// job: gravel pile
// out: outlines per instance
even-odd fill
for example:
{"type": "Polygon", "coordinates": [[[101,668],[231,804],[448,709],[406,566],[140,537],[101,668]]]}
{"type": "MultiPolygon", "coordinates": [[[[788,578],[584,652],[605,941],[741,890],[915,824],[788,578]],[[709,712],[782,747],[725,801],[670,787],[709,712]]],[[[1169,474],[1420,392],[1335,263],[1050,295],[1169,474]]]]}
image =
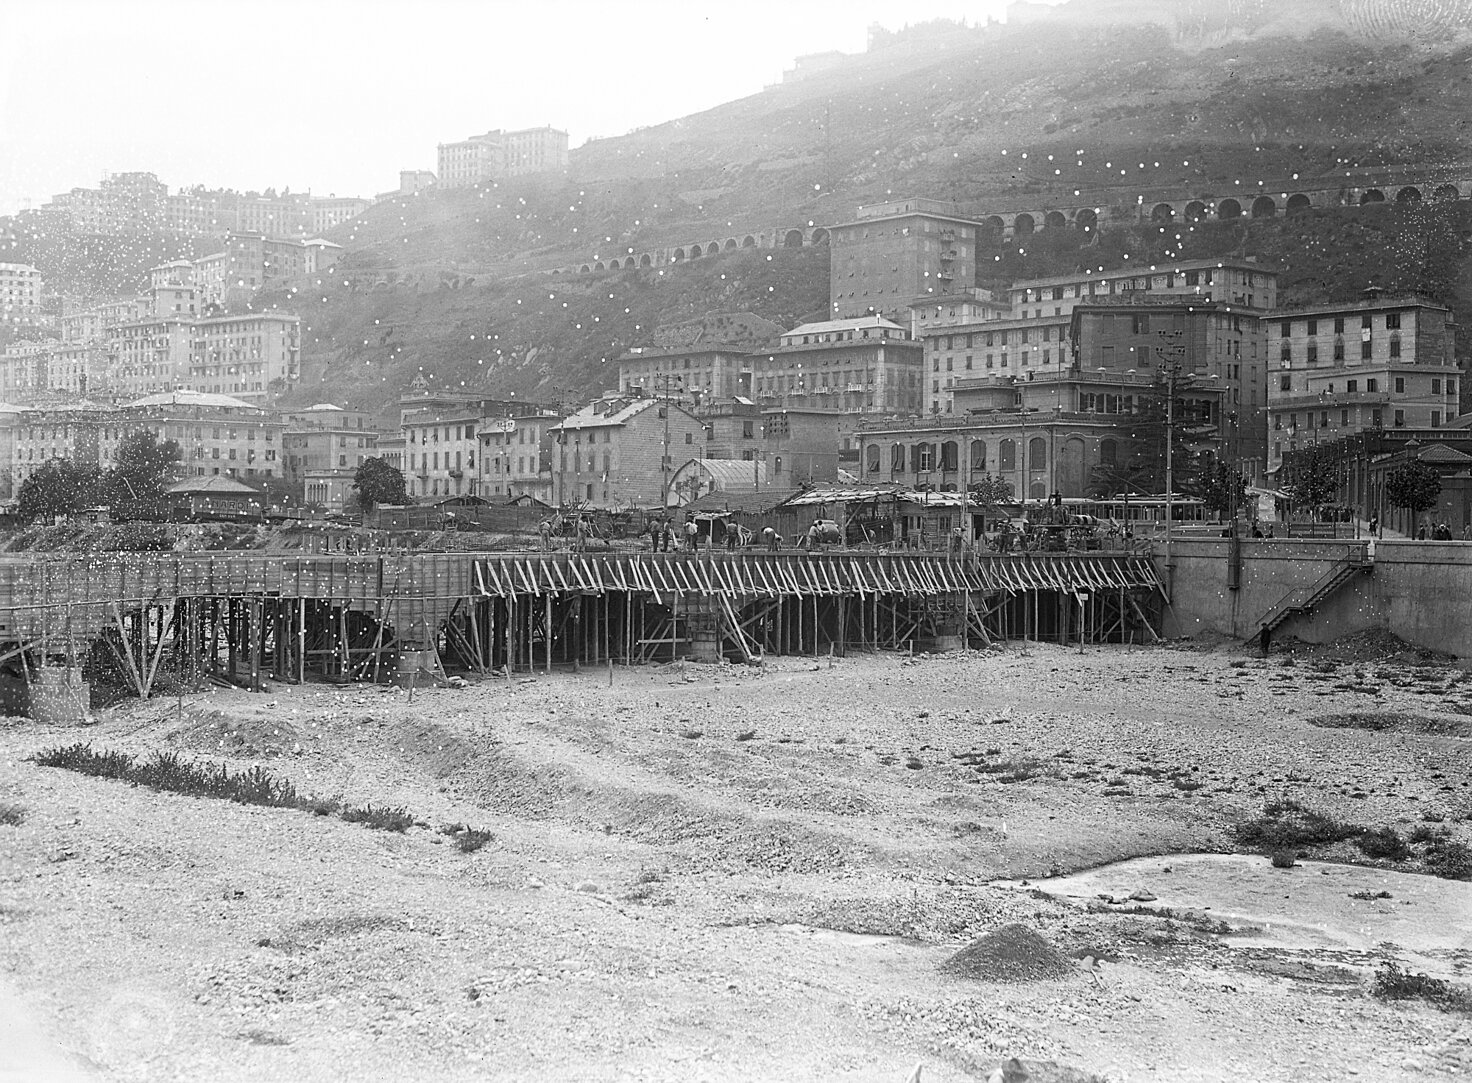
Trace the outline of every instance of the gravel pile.
{"type": "Polygon", "coordinates": [[[1029,927],[1020,923],[1011,923],[980,938],[948,959],[941,966],[941,972],[960,977],[995,982],[1012,983],[1051,980],[1066,976],[1072,969],[1069,963],[1046,939],[1029,927]]]}

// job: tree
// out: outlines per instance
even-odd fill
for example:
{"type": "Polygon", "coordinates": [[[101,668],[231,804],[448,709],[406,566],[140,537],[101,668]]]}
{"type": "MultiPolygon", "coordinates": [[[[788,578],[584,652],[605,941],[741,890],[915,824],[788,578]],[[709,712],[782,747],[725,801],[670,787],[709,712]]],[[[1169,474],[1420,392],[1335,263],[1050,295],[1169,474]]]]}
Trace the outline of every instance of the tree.
{"type": "Polygon", "coordinates": [[[96,503],[99,474],[98,468],[91,465],[80,465],[65,459],[52,459],[27,478],[22,484],[17,495],[17,515],[24,523],[50,519],[58,515],[69,515],[96,503]]]}
{"type": "Polygon", "coordinates": [[[969,500],[979,508],[986,509],[1012,501],[1014,497],[1013,488],[1010,482],[1002,477],[984,474],[978,479],[973,480],[967,488],[969,500]]]}
{"type": "Polygon", "coordinates": [[[1287,480],[1283,487],[1296,507],[1303,509],[1314,510],[1330,502],[1338,491],[1338,453],[1334,445],[1316,443],[1290,455],[1287,465],[1287,480]]]}
{"type": "Polygon", "coordinates": [[[1196,400],[1185,398],[1194,381],[1189,374],[1175,380],[1175,405],[1168,415],[1169,382],[1162,374],[1137,400],[1138,411],[1129,417],[1119,431],[1122,446],[1114,464],[1100,464],[1091,472],[1090,487],[1095,496],[1106,497],[1132,492],[1154,494],[1166,492],[1166,431],[1170,430],[1171,486],[1178,495],[1202,496],[1209,458],[1202,453],[1217,435],[1215,426],[1203,418],[1196,400]]]}
{"type": "Polygon", "coordinates": [[[402,472],[381,457],[371,457],[364,460],[355,471],[353,488],[359,506],[365,515],[381,504],[407,504],[409,500],[402,472]]]}
{"type": "Polygon", "coordinates": [[[1390,470],[1385,482],[1385,497],[1394,506],[1411,512],[1413,531],[1421,514],[1436,505],[1439,499],[1442,486],[1441,479],[1433,470],[1418,460],[1410,460],[1390,470]]]}
{"type": "Polygon", "coordinates": [[[173,439],[160,442],[152,431],[140,430],[129,434],[118,445],[116,464],[102,475],[100,490],[103,498],[110,507],[113,518],[122,521],[146,520],[157,521],[165,518],[167,489],[178,477],[181,454],[179,445],[173,439]]]}
{"type": "Polygon", "coordinates": [[[1235,516],[1242,505],[1246,502],[1247,492],[1246,478],[1231,465],[1223,461],[1219,461],[1204,473],[1201,495],[1207,510],[1216,512],[1221,519],[1235,516]]]}

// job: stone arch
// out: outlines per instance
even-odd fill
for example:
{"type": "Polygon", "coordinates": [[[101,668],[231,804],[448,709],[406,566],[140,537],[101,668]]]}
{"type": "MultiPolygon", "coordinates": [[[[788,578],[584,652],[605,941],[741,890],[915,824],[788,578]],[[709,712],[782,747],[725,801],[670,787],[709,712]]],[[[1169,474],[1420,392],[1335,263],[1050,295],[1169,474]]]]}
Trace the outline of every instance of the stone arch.
{"type": "Polygon", "coordinates": [[[652,266],[652,260],[650,254],[645,253],[640,256],[639,263],[639,267],[648,268],[652,266]]]}
{"type": "Polygon", "coordinates": [[[1006,224],[1004,220],[998,215],[991,215],[984,220],[981,224],[984,229],[999,235],[1004,231],[1006,224]]]}
{"type": "Polygon", "coordinates": [[[584,274],[590,273],[592,269],[590,265],[584,264],[579,267],[579,273],[584,274]]]}
{"type": "Polygon", "coordinates": [[[1036,222],[1032,215],[1025,212],[1015,216],[1013,223],[1013,230],[1014,236],[1025,236],[1030,235],[1036,230],[1036,222]]]}
{"type": "Polygon", "coordinates": [[[1461,196],[1456,186],[1452,184],[1443,184],[1434,189],[1432,196],[1433,200],[1440,201],[1456,201],[1461,196]]]}
{"type": "Polygon", "coordinates": [[[820,245],[825,245],[829,243],[829,234],[827,230],[823,228],[818,228],[813,230],[810,243],[815,246],[820,245]]]}
{"type": "Polygon", "coordinates": [[[1256,198],[1251,205],[1251,217],[1256,218],[1268,218],[1275,217],[1277,212],[1276,202],[1271,196],[1263,195],[1256,198]]]}
{"type": "Polygon", "coordinates": [[[678,262],[685,259],[685,253],[683,248],[676,248],[671,255],[671,262],[678,262]]]}
{"type": "Polygon", "coordinates": [[[1385,194],[1379,189],[1372,188],[1364,191],[1361,195],[1359,201],[1360,205],[1367,205],[1373,203],[1381,203],[1385,202],[1385,194]]]}
{"type": "Polygon", "coordinates": [[[1184,215],[1187,220],[1194,221],[1198,221],[1207,217],[1207,209],[1205,203],[1200,200],[1193,200],[1187,203],[1184,211],[1184,215]]]}
{"type": "Polygon", "coordinates": [[[786,232],[784,239],[784,247],[791,248],[799,248],[803,246],[803,235],[801,230],[793,229],[786,232]]]}
{"type": "Polygon", "coordinates": [[[606,270],[604,263],[599,261],[594,264],[594,270],[600,272],[606,270]]]}
{"type": "Polygon", "coordinates": [[[635,269],[636,265],[635,258],[631,255],[625,260],[623,265],[625,269],[635,269]]]}
{"type": "Polygon", "coordinates": [[[1048,465],[1048,442],[1044,437],[1036,436],[1029,439],[1027,450],[1028,455],[1027,464],[1030,471],[1046,470],[1048,465]]]}
{"type": "Polygon", "coordinates": [[[985,471],[987,467],[987,446],[984,440],[977,439],[971,441],[969,452],[970,456],[969,462],[971,471],[985,471]]]}
{"type": "Polygon", "coordinates": [[[1047,486],[1042,480],[1034,480],[1029,484],[1028,491],[1028,499],[1041,500],[1048,498],[1047,486]]]}
{"type": "Polygon", "coordinates": [[[563,271],[560,269],[555,269],[551,272],[553,276],[554,275],[560,275],[563,271]]]}
{"type": "Polygon", "coordinates": [[[1161,202],[1157,204],[1152,208],[1150,216],[1152,221],[1157,223],[1173,221],[1175,213],[1173,207],[1168,203],[1161,202]]]}
{"type": "Polygon", "coordinates": [[[1396,194],[1395,201],[1400,204],[1419,203],[1422,199],[1422,195],[1419,189],[1414,186],[1409,185],[1400,189],[1396,194]]]}
{"type": "Polygon", "coordinates": [[[1098,217],[1097,212],[1091,208],[1085,208],[1078,211],[1074,219],[1075,228],[1088,232],[1096,229],[1098,217]]]}
{"type": "Polygon", "coordinates": [[[741,242],[741,248],[752,248],[757,246],[756,239],[751,235],[746,235],[741,242]]]}
{"type": "Polygon", "coordinates": [[[954,440],[947,440],[940,444],[937,463],[937,467],[943,472],[952,473],[959,471],[960,464],[959,459],[959,443],[954,440]]]}
{"type": "Polygon", "coordinates": [[[1046,213],[1044,220],[1044,229],[1064,229],[1068,225],[1066,216],[1062,211],[1054,210],[1046,213]]]}
{"type": "Polygon", "coordinates": [[[729,238],[725,241],[724,248],[725,251],[735,251],[738,247],[738,241],[734,238],[729,238]]]}
{"type": "Polygon", "coordinates": [[[1285,208],[1286,214],[1291,216],[1308,212],[1311,208],[1311,200],[1307,195],[1300,193],[1289,196],[1285,208]]]}
{"type": "Polygon", "coordinates": [[[1016,442],[1010,438],[1004,438],[998,444],[998,468],[1002,473],[1016,470],[1016,442]]]}
{"type": "Polygon", "coordinates": [[[1242,204],[1234,198],[1227,198],[1220,201],[1217,206],[1217,217],[1224,220],[1236,218],[1242,216],[1242,204]]]}
{"type": "Polygon", "coordinates": [[[865,472],[869,474],[878,474],[880,471],[880,466],[881,450],[879,444],[868,444],[865,449],[865,472]]]}

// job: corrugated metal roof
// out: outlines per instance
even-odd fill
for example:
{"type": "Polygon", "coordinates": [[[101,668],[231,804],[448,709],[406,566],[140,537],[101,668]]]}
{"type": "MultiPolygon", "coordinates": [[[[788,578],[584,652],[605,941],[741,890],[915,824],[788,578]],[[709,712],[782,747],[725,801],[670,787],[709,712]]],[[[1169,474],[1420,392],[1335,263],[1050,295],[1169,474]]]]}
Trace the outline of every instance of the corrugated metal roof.
{"type": "Polygon", "coordinates": [[[878,316],[866,316],[804,324],[783,333],[783,337],[829,333],[867,328],[878,328],[905,331],[902,326],[878,316]]]}
{"type": "Polygon", "coordinates": [[[207,407],[261,409],[256,405],[227,395],[201,392],[185,389],[177,389],[173,391],[150,395],[126,404],[129,407],[147,407],[172,405],[185,406],[203,406],[207,407]]]}

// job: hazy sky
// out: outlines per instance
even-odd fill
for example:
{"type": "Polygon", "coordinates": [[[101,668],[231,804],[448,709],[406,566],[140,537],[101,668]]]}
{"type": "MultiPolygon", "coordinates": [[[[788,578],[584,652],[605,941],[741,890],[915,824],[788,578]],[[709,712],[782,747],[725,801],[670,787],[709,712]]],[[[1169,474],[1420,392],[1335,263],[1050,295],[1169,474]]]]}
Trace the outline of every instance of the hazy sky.
{"type": "Polygon", "coordinates": [[[871,21],[892,28],[938,16],[978,21],[1005,15],[1004,0],[310,0],[0,0],[0,215],[78,186],[95,186],[104,171],[151,170],[173,189],[190,184],[367,196],[396,187],[400,168],[436,168],[436,144],[493,129],[552,125],[569,131],[573,148],[591,136],[617,135],[757,92],[780,78],[795,56],[824,50],[863,51],[871,21]]]}

